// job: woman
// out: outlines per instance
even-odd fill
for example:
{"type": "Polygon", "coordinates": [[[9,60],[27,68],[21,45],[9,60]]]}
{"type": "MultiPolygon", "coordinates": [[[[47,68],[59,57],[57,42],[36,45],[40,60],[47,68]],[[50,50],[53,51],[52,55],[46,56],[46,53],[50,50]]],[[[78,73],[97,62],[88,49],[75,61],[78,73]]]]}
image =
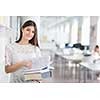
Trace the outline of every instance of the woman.
{"type": "Polygon", "coordinates": [[[20,37],[18,41],[15,42],[17,43],[8,44],[10,45],[6,46],[5,61],[5,72],[7,73],[11,73],[10,82],[15,82],[13,83],[18,82],[16,83],[21,82],[28,82],[24,80],[24,70],[28,68],[32,68],[32,58],[36,57],[40,57],[41,55],[41,54],[38,43],[37,34],[37,27],[34,21],[29,20],[23,24],[20,30],[20,37]]]}
{"type": "MultiPolygon", "coordinates": [[[[100,60],[100,50],[98,45],[96,45],[93,52],[93,56],[95,60],[93,61],[95,62],[99,60],[100,60]]],[[[97,79],[98,80],[100,81],[100,73],[96,73],[97,79]]]]}
{"type": "Polygon", "coordinates": [[[100,57],[100,53],[99,46],[97,44],[94,49],[94,55],[98,57],[100,57]]]}

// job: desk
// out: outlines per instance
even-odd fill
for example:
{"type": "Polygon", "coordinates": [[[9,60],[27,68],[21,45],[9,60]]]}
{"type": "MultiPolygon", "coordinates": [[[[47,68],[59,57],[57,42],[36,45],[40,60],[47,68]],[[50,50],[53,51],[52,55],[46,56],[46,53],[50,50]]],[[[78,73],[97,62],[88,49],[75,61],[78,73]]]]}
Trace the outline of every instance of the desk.
{"type": "MultiPolygon", "coordinates": [[[[72,76],[73,76],[72,70],[73,72],[72,68],[74,68],[75,73],[75,77],[73,78],[78,79],[79,76],[77,75],[80,74],[76,72],[80,72],[76,70],[78,70],[78,66],[77,65],[83,60],[84,56],[81,54],[74,54],[76,53],[67,55],[62,52],[56,52],[55,55],[58,55],[56,56],[60,57],[60,61],[61,59],[63,60],[64,58],[64,62],[65,60],[67,64],[68,63],[67,69],[69,74],[72,76]],[[75,66],[70,67],[70,63],[73,63],[75,66]],[[70,71],[70,69],[71,69],[71,70],[70,71]]],[[[62,73],[64,77],[64,70],[65,71],[63,67],[66,65],[61,64],[60,67],[60,73],[62,73]]],[[[59,61],[59,63],[62,62],[60,63],[65,63],[63,62],[59,61]]]]}
{"type": "MultiPolygon", "coordinates": [[[[86,83],[87,79],[87,74],[86,76],[87,72],[88,70],[89,72],[89,70],[93,72],[92,74],[93,74],[96,72],[100,72],[100,62],[96,63],[88,62],[83,62],[78,65],[80,65],[80,69],[83,69],[83,82],[86,83]]],[[[81,80],[81,70],[79,70],[80,75],[79,76],[79,83],[81,80]]],[[[94,74],[92,77],[92,79],[94,79],[94,74]]]]}

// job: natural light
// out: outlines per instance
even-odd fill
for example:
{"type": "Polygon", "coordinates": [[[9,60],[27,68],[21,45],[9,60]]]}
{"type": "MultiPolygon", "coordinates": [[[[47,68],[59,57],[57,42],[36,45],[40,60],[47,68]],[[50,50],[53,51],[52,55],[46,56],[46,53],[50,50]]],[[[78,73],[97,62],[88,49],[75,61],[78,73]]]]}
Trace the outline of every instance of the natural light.
{"type": "Polygon", "coordinates": [[[100,44],[100,18],[99,16],[97,27],[97,41],[96,41],[99,46],[100,44]]]}
{"type": "Polygon", "coordinates": [[[78,21],[75,19],[73,22],[72,26],[71,35],[71,42],[72,44],[77,43],[78,35],[78,21]]]}
{"type": "Polygon", "coordinates": [[[90,38],[90,17],[84,17],[83,19],[82,30],[81,37],[81,41],[82,45],[89,45],[90,43],[89,44],[90,38]]]}

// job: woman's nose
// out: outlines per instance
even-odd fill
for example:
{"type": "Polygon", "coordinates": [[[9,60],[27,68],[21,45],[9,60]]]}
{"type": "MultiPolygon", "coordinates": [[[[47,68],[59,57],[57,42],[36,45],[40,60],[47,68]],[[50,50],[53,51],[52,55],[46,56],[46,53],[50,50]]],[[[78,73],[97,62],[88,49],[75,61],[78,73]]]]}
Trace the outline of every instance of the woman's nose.
{"type": "Polygon", "coordinates": [[[32,34],[32,31],[29,31],[29,34],[32,34]]]}

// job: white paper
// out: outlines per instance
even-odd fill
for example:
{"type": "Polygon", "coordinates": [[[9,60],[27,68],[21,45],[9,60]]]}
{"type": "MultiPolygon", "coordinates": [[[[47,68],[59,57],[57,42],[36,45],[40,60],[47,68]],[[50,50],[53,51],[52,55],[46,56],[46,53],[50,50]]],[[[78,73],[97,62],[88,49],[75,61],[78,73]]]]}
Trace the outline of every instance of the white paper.
{"type": "Polygon", "coordinates": [[[50,56],[42,56],[44,57],[40,57],[32,59],[32,68],[31,69],[27,69],[24,71],[37,71],[41,70],[46,67],[49,66],[50,62],[50,56]]]}

